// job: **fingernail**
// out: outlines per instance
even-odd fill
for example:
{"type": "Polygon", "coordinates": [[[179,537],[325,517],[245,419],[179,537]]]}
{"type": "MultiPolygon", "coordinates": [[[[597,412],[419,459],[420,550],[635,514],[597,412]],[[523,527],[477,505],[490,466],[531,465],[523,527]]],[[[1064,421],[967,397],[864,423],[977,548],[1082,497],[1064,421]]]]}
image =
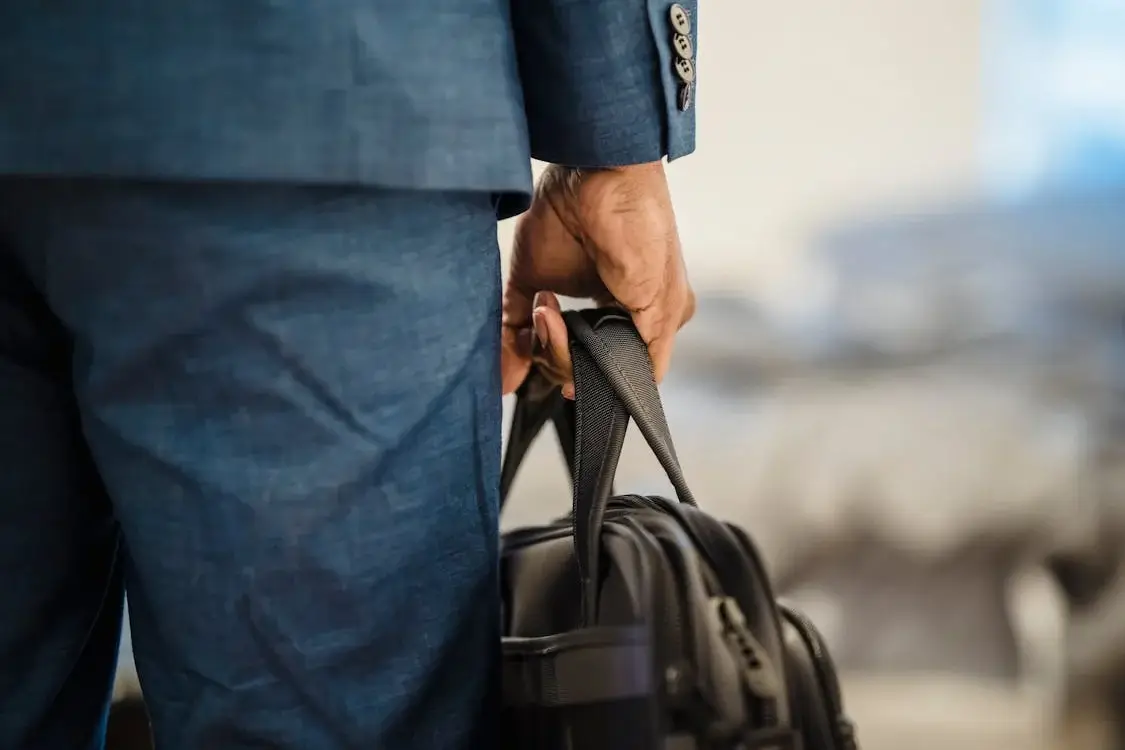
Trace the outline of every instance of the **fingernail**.
{"type": "Polygon", "coordinates": [[[542,313],[536,310],[533,314],[533,323],[537,338],[542,346],[545,348],[549,345],[549,336],[547,327],[542,313]]]}

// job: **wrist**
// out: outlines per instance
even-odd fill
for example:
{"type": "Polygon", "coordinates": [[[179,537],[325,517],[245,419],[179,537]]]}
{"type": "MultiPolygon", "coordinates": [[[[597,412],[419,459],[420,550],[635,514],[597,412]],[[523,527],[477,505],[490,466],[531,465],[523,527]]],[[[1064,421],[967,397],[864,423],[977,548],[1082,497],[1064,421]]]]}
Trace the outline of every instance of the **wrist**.
{"type": "Polygon", "coordinates": [[[619,178],[625,178],[628,182],[650,183],[654,181],[663,182],[666,178],[663,160],[636,164],[599,167],[584,167],[555,164],[548,165],[543,177],[547,182],[565,185],[568,190],[572,192],[588,178],[604,175],[615,175],[619,178]]]}
{"type": "Polygon", "coordinates": [[[664,170],[664,163],[662,159],[658,161],[648,162],[631,165],[623,165],[608,168],[608,171],[614,171],[627,174],[641,174],[658,173],[663,174],[664,170]]]}
{"type": "Polygon", "coordinates": [[[635,164],[604,166],[579,166],[554,163],[549,164],[547,168],[569,173],[598,173],[613,172],[636,173],[651,171],[664,171],[664,160],[645,162],[635,164]]]}

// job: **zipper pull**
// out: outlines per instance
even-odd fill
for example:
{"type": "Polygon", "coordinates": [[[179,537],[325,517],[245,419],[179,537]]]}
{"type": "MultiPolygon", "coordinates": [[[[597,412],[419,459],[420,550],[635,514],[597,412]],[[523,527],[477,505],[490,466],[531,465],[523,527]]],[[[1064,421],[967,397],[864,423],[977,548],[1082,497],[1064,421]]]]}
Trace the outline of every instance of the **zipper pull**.
{"type": "Polygon", "coordinates": [[[729,647],[741,663],[741,671],[743,679],[750,691],[759,698],[767,700],[774,700],[779,698],[782,686],[775,669],[763,646],[756,639],[747,627],[745,617],[736,600],[731,597],[716,597],[711,600],[717,617],[722,627],[722,633],[729,647]]]}

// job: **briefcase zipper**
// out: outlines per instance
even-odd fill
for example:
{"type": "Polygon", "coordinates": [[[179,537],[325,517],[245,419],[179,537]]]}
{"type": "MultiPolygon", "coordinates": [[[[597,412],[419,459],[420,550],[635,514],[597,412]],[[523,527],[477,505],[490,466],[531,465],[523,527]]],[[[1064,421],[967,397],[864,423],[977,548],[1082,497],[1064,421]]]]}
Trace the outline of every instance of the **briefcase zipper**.
{"type": "MultiPolygon", "coordinates": [[[[754,657],[744,678],[749,690],[758,700],[760,711],[759,720],[767,727],[779,723],[778,704],[781,698],[781,682],[779,674],[765,648],[753,635],[746,623],[745,616],[734,597],[712,598],[712,602],[722,598],[727,616],[716,614],[720,623],[727,621],[740,623],[734,628],[723,625],[723,638],[735,659],[744,665],[749,661],[745,655],[746,650],[752,652],[754,657]],[[758,673],[758,669],[766,669],[768,677],[758,673]]],[[[769,579],[764,564],[752,542],[738,528],[732,528],[735,541],[764,587],[770,603],[774,601],[769,579]]],[[[661,500],[642,495],[628,494],[616,499],[641,507],[668,514],[661,500]]],[[[781,617],[776,607],[770,605],[769,614],[779,638],[781,638],[781,617]]],[[[697,548],[704,550],[705,546],[696,536],[690,526],[685,524],[683,529],[692,539],[697,548]]]]}
{"type": "Polygon", "coordinates": [[[712,598],[711,603],[721,627],[721,634],[740,665],[740,672],[744,683],[753,696],[763,701],[772,702],[779,698],[782,684],[776,669],[765,649],[747,627],[745,616],[734,597],[724,596],[712,598]]]}
{"type": "MultiPolygon", "coordinates": [[[[782,638],[781,615],[775,605],[776,599],[765,564],[755,544],[742,529],[736,526],[728,525],[729,530],[739,548],[747,559],[751,567],[755,571],[757,580],[763,589],[763,597],[770,604],[769,613],[779,640],[782,638]]],[[[666,513],[666,510],[660,501],[647,496],[632,494],[622,496],[618,499],[632,501],[640,506],[666,513]]],[[[691,536],[697,547],[703,550],[707,548],[689,526],[685,526],[685,532],[691,536]]],[[[677,501],[666,501],[673,504],[677,501]]]]}

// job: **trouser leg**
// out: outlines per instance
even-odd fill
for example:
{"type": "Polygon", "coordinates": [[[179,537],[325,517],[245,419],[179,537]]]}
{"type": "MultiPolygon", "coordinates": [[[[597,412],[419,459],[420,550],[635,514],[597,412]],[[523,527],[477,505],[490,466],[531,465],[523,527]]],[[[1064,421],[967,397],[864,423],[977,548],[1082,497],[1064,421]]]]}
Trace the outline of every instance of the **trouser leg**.
{"type": "Polygon", "coordinates": [[[71,390],[71,342],[62,325],[54,318],[23,264],[24,239],[12,221],[15,207],[6,203],[0,191],[0,747],[15,750],[78,750],[99,747],[109,700],[121,620],[122,576],[117,560],[118,532],[107,500],[81,436],[77,409],[71,390]]]}
{"type": "Polygon", "coordinates": [[[45,296],[75,338],[76,389],[87,439],[114,504],[128,551],[129,602],[137,664],[159,748],[242,748],[484,748],[498,651],[497,490],[500,445],[499,276],[494,214],[489,195],[374,190],[76,182],[40,186],[41,224],[51,228],[42,247],[45,296]]]}

